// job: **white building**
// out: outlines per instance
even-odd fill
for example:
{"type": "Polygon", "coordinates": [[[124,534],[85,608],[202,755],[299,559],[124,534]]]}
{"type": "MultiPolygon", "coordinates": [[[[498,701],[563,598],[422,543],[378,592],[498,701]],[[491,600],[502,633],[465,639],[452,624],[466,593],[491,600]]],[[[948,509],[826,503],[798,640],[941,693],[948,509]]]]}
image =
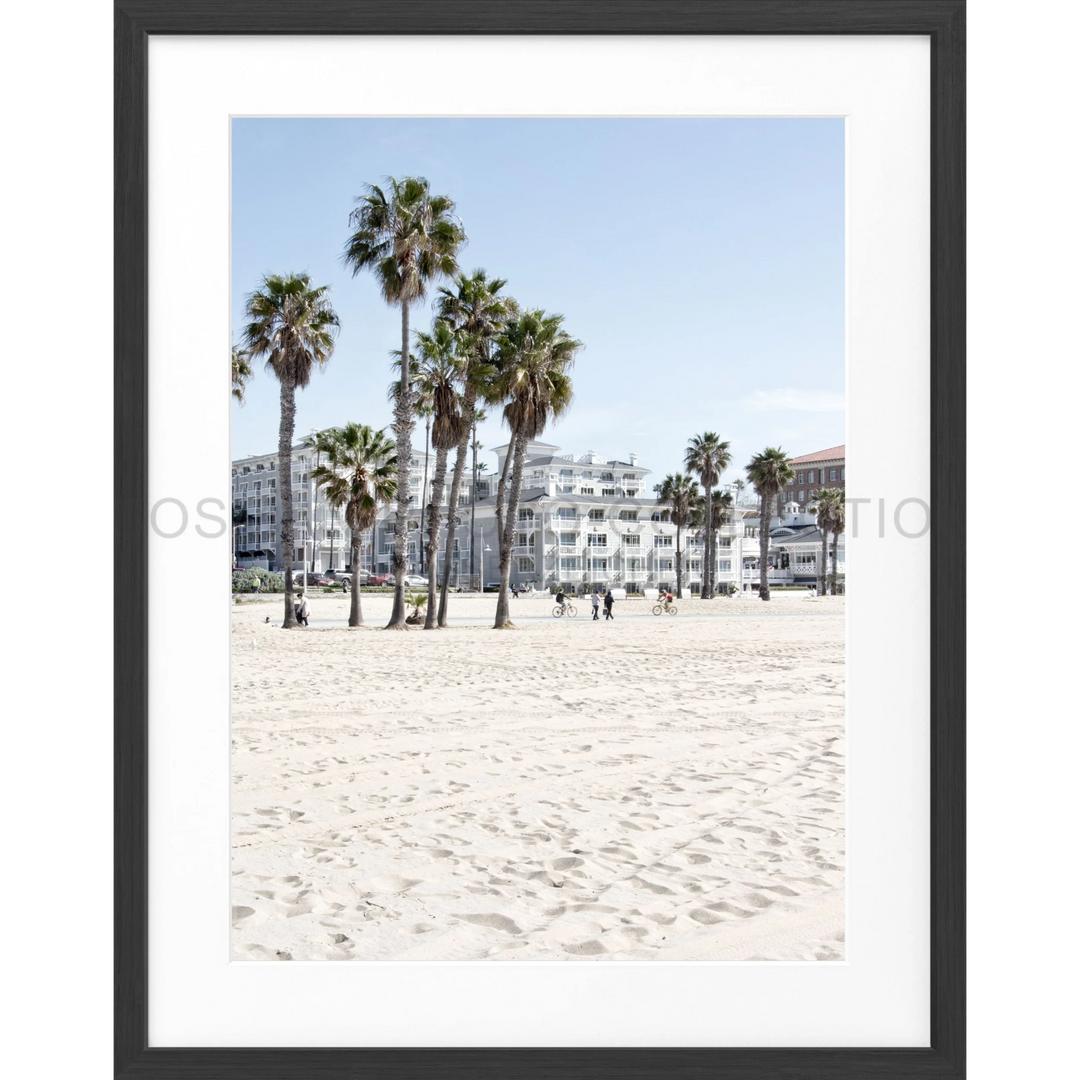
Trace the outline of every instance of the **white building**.
{"type": "MultiPolygon", "coordinates": [[[[783,514],[771,518],[768,566],[768,580],[771,585],[811,585],[818,580],[821,557],[821,533],[816,524],[816,512],[792,502],[782,505],[783,514]]],[[[746,545],[745,580],[751,587],[760,583],[759,565],[760,553],[757,530],[759,525],[758,514],[752,512],[746,519],[747,535],[755,538],[746,545]]],[[[839,577],[845,575],[845,537],[843,532],[838,536],[836,573],[839,577]]],[[[832,538],[830,533],[828,544],[830,554],[823,573],[827,572],[831,556],[832,538]]]]}
{"type": "MultiPolygon", "coordinates": [[[[310,476],[316,463],[313,450],[299,444],[292,449],[294,550],[290,561],[280,550],[277,453],[242,458],[232,463],[232,501],[234,512],[234,549],[236,564],[280,570],[287,560],[295,570],[306,568],[320,573],[332,568],[345,568],[351,560],[350,536],[341,511],[330,506],[310,476]]],[[[420,573],[419,508],[426,463],[429,491],[434,473],[435,455],[413,451],[410,503],[418,509],[409,536],[409,573],[420,573]]],[[[362,541],[363,569],[389,572],[389,553],[392,549],[394,507],[383,509],[375,532],[376,553],[372,559],[372,535],[366,535],[362,541]]],[[[467,507],[471,500],[471,473],[466,476],[462,500],[467,507]]],[[[486,492],[487,477],[478,485],[482,493],[486,492]]],[[[443,503],[445,508],[449,494],[449,476],[443,503]]]]}
{"type": "MultiPolygon", "coordinates": [[[[533,441],[527,448],[510,574],[511,583],[545,589],[560,585],[577,591],[594,586],[626,588],[630,593],[658,587],[675,589],[676,531],[668,511],[651,496],[650,472],[631,453],[626,461],[605,458],[593,451],[578,456],[562,454],[558,446],[533,441]]],[[[238,565],[282,567],[279,553],[276,454],[244,458],[233,463],[233,502],[246,515],[234,531],[238,565]]],[[[471,468],[467,470],[459,503],[450,584],[470,587],[498,582],[499,555],[494,492],[510,446],[496,447],[497,471],[478,478],[474,546],[471,535],[472,497],[471,468]]],[[[293,453],[295,551],[291,563],[295,569],[314,565],[316,571],[347,566],[350,557],[349,536],[340,514],[316,496],[310,477],[313,453],[300,445],[293,453]]],[[[747,559],[756,565],[757,541],[746,537],[742,518],[753,510],[737,508],[734,521],[720,528],[716,548],[716,584],[748,588],[747,559]]],[[[396,504],[383,508],[371,536],[363,537],[360,569],[373,573],[390,573],[396,504]]],[[[696,529],[682,529],[683,588],[685,594],[699,593],[705,541],[696,529]]],[[[423,484],[424,453],[413,453],[411,476],[416,517],[410,520],[408,573],[421,573],[420,490],[423,484]]],[[[444,521],[437,569],[441,580],[446,536],[444,521]]],[[[443,506],[447,503],[454,455],[451,451],[443,506]]],[[[429,489],[435,459],[431,454],[428,472],[429,489]]]]}

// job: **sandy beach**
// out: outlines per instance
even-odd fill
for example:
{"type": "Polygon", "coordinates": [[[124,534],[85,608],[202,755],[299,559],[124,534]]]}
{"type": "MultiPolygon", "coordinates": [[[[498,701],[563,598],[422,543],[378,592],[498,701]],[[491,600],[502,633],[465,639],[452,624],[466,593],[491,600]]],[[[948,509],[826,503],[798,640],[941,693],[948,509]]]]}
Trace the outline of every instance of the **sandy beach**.
{"type": "Polygon", "coordinates": [[[653,617],[645,600],[618,602],[613,622],[594,622],[584,600],[575,619],[552,619],[549,596],[512,601],[517,630],[493,632],[494,596],[452,599],[450,629],[384,633],[391,597],[364,597],[365,628],[346,630],[347,600],[315,596],[307,630],[281,631],[281,597],[246,598],[232,612],[232,943],[236,960],[843,960],[844,948],[844,600],[779,592],[767,606],[756,599],[680,600],[678,616],[653,617]]]}

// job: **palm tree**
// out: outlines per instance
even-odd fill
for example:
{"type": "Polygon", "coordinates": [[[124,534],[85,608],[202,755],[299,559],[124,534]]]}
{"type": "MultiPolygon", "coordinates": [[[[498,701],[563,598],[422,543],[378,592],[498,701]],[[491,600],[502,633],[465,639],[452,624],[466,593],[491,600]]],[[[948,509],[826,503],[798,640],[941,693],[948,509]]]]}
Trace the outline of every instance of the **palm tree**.
{"type": "Polygon", "coordinates": [[[790,460],[781,448],[767,448],[754,456],[746,467],[747,477],[760,497],[761,503],[759,529],[759,596],[764,601],[769,601],[768,568],[768,556],[773,499],[777,497],[782,489],[794,475],[790,460]]]}
{"type": "Polygon", "coordinates": [[[397,480],[395,476],[397,465],[393,444],[382,430],[372,430],[369,426],[350,422],[343,427],[320,432],[315,438],[319,455],[326,458],[326,464],[318,464],[312,473],[315,483],[323,488],[327,502],[334,508],[344,507],[344,519],[350,531],[351,563],[354,577],[350,597],[349,627],[363,625],[359,587],[360,555],[363,531],[374,526],[379,506],[390,501],[396,493],[397,480]]]}
{"type": "Polygon", "coordinates": [[[686,450],[684,459],[686,467],[698,476],[705,491],[706,504],[705,511],[705,562],[703,570],[701,594],[703,598],[712,598],[715,566],[714,533],[711,505],[713,486],[718,483],[720,476],[731,462],[730,442],[720,440],[716,432],[706,432],[702,435],[692,437],[686,450]]]}
{"type": "MultiPolygon", "coordinates": [[[[475,546],[477,493],[479,473],[487,468],[486,463],[478,463],[477,458],[478,453],[482,446],[478,441],[477,432],[478,423],[484,422],[487,418],[486,410],[478,408],[474,410],[471,441],[472,469],[472,493],[470,527],[469,565],[470,583],[475,573],[475,546]]],[[[480,588],[482,592],[482,582],[480,588]]]]}
{"type": "Polygon", "coordinates": [[[699,491],[695,480],[691,477],[678,472],[669,475],[659,484],[654,486],[658,502],[670,508],[670,520],[676,524],[676,581],[677,597],[682,600],[682,563],[681,532],[690,522],[692,501],[699,491]]]}
{"type": "Polygon", "coordinates": [[[822,488],[815,495],[816,524],[821,534],[821,553],[817,578],[817,584],[818,596],[826,595],[827,571],[827,553],[829,532],[832,527],[833,517],[836,511],[838,497],[842,497],[838,489],[822,488]]]}
{"type": "Polygon", "coordinates": [[[463,436],[467,439],[469,429],[462,414],[462,404],[459,388],[464,379],[466,363],[458,354],[459,338],[448,322],[437,318],[430,333],[416,333],[419,354],[415,380],[419,396],[430,401],[432,410],[432,444],[437,454],[430,501],[426,506],[428,535],[427,540],[428,598],[424,629],[436,629],[436,611],[437,567],[441,524],[441,506],[444,493],[448,453],[451,448],[459,445],[463,436]]]}
{"type": "Polygon", "coordinates": [[[499,484],[496,509],[499,533],[500,569],[500,589],[494,628],[509,627],[509,573],[527,444],[542,434],[548,422],[561,416],[569,406],[573,395],[572,381],[567,373],[583,343],[568,335],[562,328],[563,316],[530,309],[509,320],[499,339],[496,363],[498,371],[492,387],[492,399],[505,402],[503,416],[510,429],[511,439],[499,484]],[[512,462],[512,478],[508,497],[505,481],[512,462]]]}
{"type": "MultiPolygon", "coordinates": [[[[427,505],[429,485],[428,480],[430,452],[430,441],[431,425],[434,412],[433,404],[430,398],[424,391],[422,384],[417,383],[415,406],[417,416],[423,417],[425,422],[424,472],[421,496],[419,501],[422,508],[427,505]]],[[[419,547],[421,575],[425,569],[425,546],[422,542],[419,547]]],[[[394,389],[401,389],[396,384],[394,389]]]]}
{"type": "Polygon", "coordinates": [[[288,276],[268,275],[263,278],[261,288],[251,293],[245,301],[245,315],[250,321],[244,330],[244,349],[251,358],[266,358],[266,366],[278,379],[281,385],[278,466],[280,486],[281,512],[278,549],[285,579],[284,628],[297,627],[293,609],[291,564],[293,560],[292,447],[295,425],[295,389],[308,386],[314,366],[324,367],[333,352],[335,334],[339,321],[327,298],[328,286],[312,287],[307,273],[288,276]]]}
{"type": "Polygon", "coordinates": [[[397,448],[397,505],[392,566],[396,581],[393,608],[388,628],[405,628],[404,580],[407,568],[411,440],[415,420],[410,393],[409,326],[410,305],[426,296],[427,284],[438,276],[453,276],[458,270],[456,255],[467,239],[460,222],[454,214],[455,203],[448,196],[432,195],[427,178],[409,176],[400,181],[390,177],[388,181],[389,195],[376,185],[369,185],[348,219],[354,231],[346,243],[343,261],[356,277],[361,271],[371,269],[379,282],[384,300],[401,307],[402,315],[400,394],[395,405],[395,432],[397,448]]]}
{"type": "MultiPolygon", "coordinates": [[[[447,543],[438,613],[438,626],[446,627],[449,583],[459,497],[468,455],[470,432],[474,443],[477,412],[476,401],[487,396],[490,382],[495,370],[491,358],[494,342],[509,317],[517,311],[516,300],[499,295],[506,284],[505,278],[489,278],[482,268],[467,276],[463,275],[455,279],[455,290],[441,286],[437,315],[455,329],[459,337],[459,354],[463,361],[464,391],[462,405],[463,428],[458,444],[449,502],[447,543]]],[[[475,452],[474,448],[473,522],[475,518],[475,452]]]]}
{"type": "Polygon", "coordinates": [[[247,352],[234,345],[231,350],[231,367],[232,395],[242,406],[244,402],[246,385],[252,375],[252,371],[247,352]]]}
{"type": "MultiPolygon", "coordinates": [[[[691,501],[690,525],[698,530],[699,537],[704,533],[707,520],[711,519],[714,541],[714,555],[716,547],[716,535],[722,526],[731,520],[731,512],[734,502],[731,492],[717,489],[710,494],[697,492],[691,501]]],[[[715,594],[715,563],[712,572],[712,589],[715,594]]]]}
{"type": "Polygon", "coordinates": [[[831,523],[832,540],[831,551],[832,555],[830,581],[830,595],[836,595],[838,571],[838,540],[846,525],[846,507],[843,489],[834,489],[837,496],[835,500],[831,523]]]}

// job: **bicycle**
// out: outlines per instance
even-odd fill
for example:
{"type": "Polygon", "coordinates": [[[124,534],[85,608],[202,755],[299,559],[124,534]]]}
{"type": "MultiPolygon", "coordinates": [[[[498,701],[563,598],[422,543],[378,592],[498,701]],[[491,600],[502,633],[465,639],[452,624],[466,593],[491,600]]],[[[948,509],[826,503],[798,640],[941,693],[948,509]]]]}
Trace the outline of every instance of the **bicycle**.
{"type": "Polygon", "coordinates": [[[656,604],[652,609],[652,613],[657,616],[665,613],[671,615],[677,615],[677,607],[671,603],[665,602],[656,604]]]}
{"type": "Polygon", "coordinates": [[[577,611],[573,605],[568,603],[561,605],[557,604],[554,608],[552,613],[554,617],[558,618],[564,615],[570,618],[576,617],[577,611]]]}

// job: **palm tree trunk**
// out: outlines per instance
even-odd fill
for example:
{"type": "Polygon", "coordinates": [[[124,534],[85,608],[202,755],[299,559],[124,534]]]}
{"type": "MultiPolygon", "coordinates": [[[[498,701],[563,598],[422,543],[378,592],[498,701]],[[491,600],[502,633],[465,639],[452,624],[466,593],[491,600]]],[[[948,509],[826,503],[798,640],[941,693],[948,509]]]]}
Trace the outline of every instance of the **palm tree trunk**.
{"type": "Polygon", "coordinates": [[[712,484],[707,484],[706,489],[706,503],[705,572],[703,576],[703,598],[712,598],[713,556],[712,544],[713,532],[712,507],[712,484]]]}
{"type": "MultiPolygon", "coordinates": [[[[499,536],[500,554],[500,589],[496,614],[495,628],[511,627],[509,605],[509,586],[510,566],[522,481],[526,442],[523,436],[518,435],[512,440],[513,462],[513,471],[509,495],[499,536]]],[[[505,487],[505,477],[506,471],[505,466],[501,485],[505,487]]]]}
{"type": "Polygon", "coordinates": [[[425,617],[425,629],[436,629],[436,602],[439,536],[441,529],[441,503],[445,485],[448,449],[441,447],[437,449],[437,455],[432,494],[427,546],[428,586],[428,598],[425,617]]]}
{"type": "MultiPolygon", "coordinates": [[[[463,406],[464,433],[457,446],[454,470],[452,478],[448,512],[448,527],[443,577],[441,585],[438,614],[438,626],[445,629],[447,622],[448,591],[451,571],[456,524],[456,516],[461,486],[468,454],[468,444],[475,407],[475,389],[470,386],[466,390],[463,406]]],[[[475,514],[475,483],[473,505],[475,514]]]]}
{"type": "MultiPolygon", "coordinates": [[[[423,488],[421,496],[421,520],[423,521],[427,513],[428,500],[427,496],[428,488],[428,469],[430,438],[431,419],[430,415],[425,417],[425,455],[423,488]]],[[[425,568],[425,552],[424,545],[420,546],[420,570],[422,575],[425,568]]]]}
{"type": "Polygon", "coordinates": [[[395,587],[392,614],[386,628],[406,628],[406,608],[404,596],[407,561],[411,456],[411,439],[413,419],[410,397],[409,326],[409,301],[402,299],[402,353],[400,390],[395,407],[395,425],[397,464],[397,511],[395,525],[392,569],[395,576],[395,587]]]}
{"type": "Polygon", "coordinates": [[[761,495],[761,506],[759,526],[759,595],[761,600],[766,601],[770,599],[768,579],[768,555],[770,540],[771,504],[771,494],[763,491],[761,495]]]}
{"type": "Polygon", "coordinates": [[[280,549],[285,584],[283,628],[294,628],[298,626],[293,605],[293,586],[291,565],[293,553],[293,516],[291,451],[295,425],[295,386],[291,379],[285,377],[281,382],[278,468],[279,472],[281,504],[280,549]]]}
{"type": "Polygon", "coordinates": [[[360,592],[358,585],[358,570],[360,558],[361,542],[361,534],[350,530],[351,550],[351,556],[353,568],[353,579],[351,587],[350,604],[350,611],[348,625],[352,627],[358,627],[363,625],[360,592]]]}
{"type": "Polygon", "coordinates": [[[831,562],[829,583],[830,595],[836,595],[838,570],[837,562],[838,554],[838,541],[839,531],[834,530],[832,534],[831,557],[831,562]]]}
{"type": "Polygon", "coordinates": [[[676,547],[676,576],[677,598],[682,600],[682,564],[681,541],[681,527],[677,522],[676,547]]]}
{"type": "Polygon", "coordinates": [[[827,579],[827,568],[828,528],[824,524],[820,526],[822,534],[822,541],[819,571],[817,577],[817,589],[819,597],[826,595],[827,579]]]}
{"type": "MultiPolygon", "coordinates": [[[[477,437],[475,412],[472,428],[472,485],[469,559],[470,585],[475,572],[475,551],[476,517],[477,487],[478,482],[477,459],[477,437]]],[[[482,581],[480,585],[482,591],[482,581]]]]}

